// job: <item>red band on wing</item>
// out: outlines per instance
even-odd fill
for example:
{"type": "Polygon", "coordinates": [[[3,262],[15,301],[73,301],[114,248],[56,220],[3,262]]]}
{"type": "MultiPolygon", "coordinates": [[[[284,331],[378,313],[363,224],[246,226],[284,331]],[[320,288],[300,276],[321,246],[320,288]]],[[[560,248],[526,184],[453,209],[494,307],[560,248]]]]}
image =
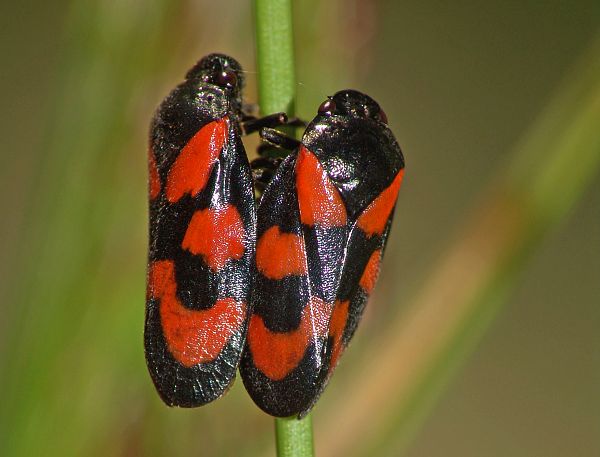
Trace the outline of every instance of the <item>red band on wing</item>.
{"type": "Polygon", "coordinates": [[[370,237],[376,234],[381,235],[384,230],[391,212],[395,204],[402,181],[404,169],[400,169],[394,180],[365,210],[358,219],[357,225],[370,237]]]}
{"type": "Polygon", "coordinates": [[[376,249],[372,254],[369,259],[361,277],[359,283],[366,293],[370,294],[373,289],[378,277],[380,263],[381,261],[381,249],[376,249]]]}
{"type": "Polygon", "coordinates": [[[152,147],[150,147],[148,151],[149,177],[149,194],[151,200],[155,199],[159,194],[161,189],[161,185],[154,154],[152,147]]]}
{"type": "Polygon", "coordinates": [[[244,243],[245,233],[243,222],[239,213],[234,206],[228,205],[222,208],[198,210],[193,214],[182,243],[182,248],[187,250],[196,255],[201,255],[209,267],[214,271],[218,271],[231,259],[239,259],[243,256],[245,249],[244,243]]]}
{"type": "Polygon", "coordinates": [[[306,254],[303,240],[300,236],[293,234],[280,232],[279,226],[273,226],[266,230],[258,241],[256,252],[256,264],[259,271],[266,277],[270,279],[278,280],[290,275],[303,275],[307,274],[307,269],[306,254]]]}
{"type": "Polygon", "coordinates": [[[334,227],[347,225],[347,214],[343,200],[315,155],[303,146],[301,145],[296,162],[296,183],[301,222],[310,226],[318,224],[324,227],[334,227]]]}
{"type": "Polygon", "coordinates": [[[176,295],[176,287],[174,268],[174,262],[167,260],[152,262],[149,273],[148,292],[149,296],[160,300],[160,315],[164,338],[171,353],[176,360],[186,367],[191,367],[200,363],[210,362],[217,358],[229,339],[241,328],[246,312],[246,305],[242,302],[237,302],[232,298],[226,298],[217,300],[213,307],[207,310],[191,310],[182,306],[176,295]]]}
{"type": "Polygon", "coordinates": [[[332,353],[329,369],[330,373],[335,368],[342,350],[342,339],[348,318],[349,306],[349,301],[336,301],[333,311],[329,328],[329,336],[333,338],[332,353]]]}
{"type": "Polygon", "coordinates": [[[181,151],[172,166],[167,177],[166,194],[169,202],[174,203],[188,193],[194,196],[204,189],[210,175],[213,165],[217,161],[221,151],[227,139],[228,129],[228,118],[224,117],[208,124],[201,128],[191,139],[181,151]]]}
{"type": "Polygon", "coordinates": [[[251,317],[247,338],[254,365],[264,374],[273,381],[279,381],[286,377],[302,360],[310,342],[317,338],[324,338],[327,334],[327,327],[331,313],[331,306],[314,296],[303,310],[300,324],[296,330],[284,333],[272,332],[266,327],[262,318],[256,314],[251,317]]]}

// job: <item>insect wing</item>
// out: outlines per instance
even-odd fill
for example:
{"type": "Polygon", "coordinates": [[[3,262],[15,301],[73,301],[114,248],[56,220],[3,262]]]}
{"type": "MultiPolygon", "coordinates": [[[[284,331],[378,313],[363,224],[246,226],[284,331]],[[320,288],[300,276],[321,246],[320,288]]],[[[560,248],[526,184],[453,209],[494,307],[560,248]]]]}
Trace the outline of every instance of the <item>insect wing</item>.
{"type": "Polygon", "coordinates": [[[392,223],[396,200],[403,176],[403,168],[397,174],[394,180],[360,215],[353,225],[349,238],[344,261],[344,266],[329,328],[330,345],[329,376],[332,374],[343,351],[349,343],[356,329],[364,311],[368,299],[374,287],[378,277],[381,262],[392,223]]]}
{"type": "MultiPolygon", "coordinates": [[[[312,252],[313,232],[304,223],[307,217],[303,211],[302,192],[298,190],[298,163],[294,153],[283,162],[265,192],[259,206],[257,235],[256,274],[252,295],[253,313],[249,327],[245,352],[242,360],[241,371],[245,386],[256,404],[269,414],[282,417],[297,414],[306,409],[318,395],[322,379],[327,373],[327,360],[323,357],[328,336],[327,328],[334,301],[324,296],[322,284],[313,282],[314,272],[322,268],[312,252]]],[[[336,253],[330,249],[330,255],[341,257],[341,251],[336,253]]],[[[313,216],[322,216],[315,212],[313,216]]]]}
{"type": "Polygon", "coordinates": [[[206,111],[206,92],[191,96],[189,87],[184,84],[175,90],[159,108],[152,127],[149,154],[150,238],[145,327],[145,349],[148,368],[160,396],[170,406],[195,407],[209,402],[222,395],[234,379],[243,346],[249,313],[250,272],[254,259],[255,228],[256,220],[250,168],[241,142],[239,125],[219,107],[227,106],[224,93],[206,88],[212,102],[211,113],[221,112],[221,117],[197,114],[206,111]]]}

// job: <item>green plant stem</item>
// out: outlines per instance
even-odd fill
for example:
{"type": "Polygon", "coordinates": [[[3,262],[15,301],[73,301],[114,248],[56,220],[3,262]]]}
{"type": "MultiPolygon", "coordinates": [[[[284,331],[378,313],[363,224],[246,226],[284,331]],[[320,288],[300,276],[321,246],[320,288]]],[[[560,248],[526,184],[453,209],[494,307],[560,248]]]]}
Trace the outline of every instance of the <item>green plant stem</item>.
{"type": "Polygon", "coordinates": [[[291,0],[255,0],[255,15],[258,82],[259,102],[263,115],[282,111],[293,117],[295,113],[295,77],[293,43],[293,34],[291,0]]]}
{"type": "Polygon", "coordinates": [[[295,417],[287,418],[276,418],[275,423],[276,439],[277,457],[298,457],[313,456],[314,452],[312,426],[312,420],[310,415],[300,420],[295,417]]]}
{"type": "MultiPolygon", "coordinates": [[[[292,6],[290,0],[255,0],[255,16],[259,101],[262,115],[277,112],[285,112],[289,117],[294,116],[295,106],[295,77],[293,43],[292,6]]],[[[303,419],[291,418],[275,418],[277,453],[278,457],[309,457],[314,455],[312,424],[310,414],[303,419]]]]}

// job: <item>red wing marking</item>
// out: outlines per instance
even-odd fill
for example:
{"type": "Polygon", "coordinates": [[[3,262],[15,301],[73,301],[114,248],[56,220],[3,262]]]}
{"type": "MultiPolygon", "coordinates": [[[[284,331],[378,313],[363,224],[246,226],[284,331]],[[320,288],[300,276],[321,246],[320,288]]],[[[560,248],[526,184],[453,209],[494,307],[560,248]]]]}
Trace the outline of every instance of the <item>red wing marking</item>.
{"type": "Polygon", "coordinates": [[[376,249],[372,254],[369,259],[361,277],[359,282],[360,286],[364,289],[367,294],[370,294],[373,289],[378,277],[380,263],[381,261],[381,249],[376,249]]]}
{"type": "Polygon", "coordinates": [[[365,210],[358,219],[357,225],[370,237],[376,234],[381,235],[384,231],[391,212],[395,204],[405,170],[401,169],[396,176],[394,180],[365,210]]]}
{"type": "Polygon", "coordinates": [[[272,226],[264,232],[258,241],[256,251],[256,264],[259,271],[266,277],[270,279],[278,280],[290,275],[303,275],[307,274],[307,267],[306,254],[303,240],[300,236],[290,233],[284,233],[280,232],[279,226],[272,226]]]}
{"type": "Polygon", "coordinates": [[[155,199],[159,194],[161,189],[161,185],[156,163],[153,149],[150,147],[148,152],[149,174],[149,194],[151,200],[155,199]]]}
{"type": "Polygon", "coordinates": [[[200,363],[210,362],[217,358],[227,342],[242,326],[246,312],[246,305],[242,302],[237,302],[232,298],[226,298],[217,300],[213,307],[207,310],[191,310],[182,306],[176,295],[176,286],[173,260],[164,260],[151,263],[149,275],[149,296],[160,300],[160,316],[164,337],[170,352],[177,361],[186,367],[191,367],[200,363]]]}
{"type": "Polygon", "coordinates": [[[279,381],[286,377],[302,360],[310,342],[316,338],[324,338],[327,334],[327,327],[332,306],[313,296],[303,310],[300,324],[296,330],[284,333],[272,332],[266,327],[262,318],[254,313],[251,318],[248,333],[248,341],[254,364],[260,371],[273,381],[279,381]]]}
{"type": "Polygon", "coordinates": [[[330,324],[329,336],[333,338],[332,354],[329,369],[330,373],[335,368],[342,350],[342,339],[348,318],[349,305],[349,301],[336,301],[333,311],[330,324]]]}
{"type": "Polygon", "coordinates": [[[226,205],[225,207],[217,209],[208,208],[196,211],[193,215],[186,231],[181,247],[196,255],[201,255],[209,267],[214,271],[218,271],[231,259],[240,259],[245,251],[244,241],[245,237],[245,230],[240,214],[234,206],[226,205]]]}
{"type": "Polygon", "coordinates": [[[343,200],[315,155],[303,146],[301,145],[296,162],[296,182],[301,222],[310,226],[318,224],[324,227],[337,227],[346,225],[347,217],[345,206],[343,200]]]}
{"type": "Polygon", "coordinates": [[[211,170],[227,140],[228,126],[228,117],[211,122],[200,129],[183,148],[170,169],[167,179],[166,188],[166,194],[169,202],[174,203],[188,193],[194,196],[204,189],[207,183],[211,170]]]}

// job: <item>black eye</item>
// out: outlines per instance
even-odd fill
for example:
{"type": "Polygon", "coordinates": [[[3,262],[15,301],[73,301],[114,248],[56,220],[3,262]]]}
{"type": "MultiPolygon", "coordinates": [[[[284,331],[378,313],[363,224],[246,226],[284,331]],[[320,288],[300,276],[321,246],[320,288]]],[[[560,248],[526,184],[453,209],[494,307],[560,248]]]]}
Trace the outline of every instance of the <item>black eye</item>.
{"type": "Polygon", "coordinates": [[[319,114],[326,114],[326,113],[330,114],[334,111],[336,110],[336,105],[334,101],[330,99],[328,99],[325,101],[319,106],[318,111],[319,114]]]}
{"type": "Polygon", "coordinates": [[[216,84],[222,87],[233,88],[237,85],[237,78],[236,74],[232,71],[225,71],[218,73],[216,77],[216,84]]]}
{"type": "Polygon", "coordinates": [[[383,123],[388,124],[388,120],[387,116],[383,110],[381,108],[378,115],[379,117],[379,118],[383,123]]]}

